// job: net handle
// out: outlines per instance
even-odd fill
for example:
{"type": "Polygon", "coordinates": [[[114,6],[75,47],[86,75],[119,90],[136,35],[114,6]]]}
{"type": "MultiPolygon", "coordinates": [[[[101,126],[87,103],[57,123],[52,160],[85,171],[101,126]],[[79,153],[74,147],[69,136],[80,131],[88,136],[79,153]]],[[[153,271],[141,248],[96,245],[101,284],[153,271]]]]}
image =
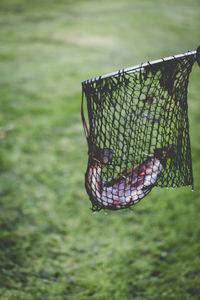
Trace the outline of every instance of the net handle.
{"type": "Polygon", "coordinates": [[[81,109],[81,114],[82,122],[86,138],[88,145],[89,147],[89,132],[88,128],[84,114],[83,104],[84,100],[84,88],[82,88],[82,94],[81,109]]]}
{"type": "Polygon", "coordinates": [[[199,45],[196,51],[196,60],[200,68],[200,47],[199,45]]]}

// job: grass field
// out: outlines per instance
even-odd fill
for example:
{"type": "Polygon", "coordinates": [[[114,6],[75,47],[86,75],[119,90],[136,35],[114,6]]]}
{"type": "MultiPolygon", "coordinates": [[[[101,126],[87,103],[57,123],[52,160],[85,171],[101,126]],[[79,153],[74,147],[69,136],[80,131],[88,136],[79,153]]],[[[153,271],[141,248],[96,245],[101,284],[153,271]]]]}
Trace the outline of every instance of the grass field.
{"type": "Polygon", "coordinates": [[[200,113],[199,85],[200,71],[196,63],[190,78],[189,91],[189,110],[192,152],[195,186],[194,193],[189,188],[167,189],[155,188],[150,195],[131,210],[92,214],[89,201],[84,188],[84,177],[87,161],[87,148],[80,117],[81,81],[145,61],[196,49],[199,43],[200,13],[200,0],[171,0],[167,1],[155,0],[109,0],[60,0],[29,1],[21,0],[0,0],[0,202],[0,300],[39,300],[43,299],[54,300],[68,299],[73,300],[115,300],[164,299],[169,300],[200,299],[200,224],[199,220],[200,204],[200,113]]]}

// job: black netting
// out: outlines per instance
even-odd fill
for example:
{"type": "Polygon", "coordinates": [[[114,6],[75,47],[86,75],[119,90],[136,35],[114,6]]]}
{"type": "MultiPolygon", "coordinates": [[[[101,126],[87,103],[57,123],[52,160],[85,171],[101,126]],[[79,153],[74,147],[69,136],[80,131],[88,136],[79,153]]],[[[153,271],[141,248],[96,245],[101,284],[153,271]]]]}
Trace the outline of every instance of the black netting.
{"type": "Polygon", "coordinates": [[[193,185],[190,143],[188,121],[187,90],[188,80],[195,58],[195,51],[181,55],[145,64],[104,76],[83,82],[83,97],[86,95],[89,121],[89,134],[82,111],[84,127],[88,141],[89,151],[88,166],[85,179],[87,192],[93,205],[93,210],[106,209],[119,209],[128,207],[136,203],[149,193],[154,186],[167,187],[176,187],[193,185]]]}

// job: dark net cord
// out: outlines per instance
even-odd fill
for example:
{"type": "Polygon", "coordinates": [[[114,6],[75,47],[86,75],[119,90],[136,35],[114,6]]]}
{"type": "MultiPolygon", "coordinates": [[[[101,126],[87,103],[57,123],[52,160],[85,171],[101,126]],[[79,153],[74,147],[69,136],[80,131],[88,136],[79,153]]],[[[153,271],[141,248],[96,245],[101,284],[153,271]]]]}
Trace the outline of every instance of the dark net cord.
{"type": "Polygon", "coordinates": [[[152,62],[148,62],[137,66],[83,82],[82,85],[83,93],[81,114],[85,133],[87,139],[89,156],[87,170],[85,176],[85,186],[93,207],[94,211],[102,209],[120,209],[129,207],[137,203],[149,193],[154,186],[165,187],[193,186],[193,181],[188,119],[187,90],[189,76],[196,59],[200,65],[200,51],[198,47],[197,51],[190,52],[152,62]],[[83,111],[83,101],[85,97],[87,102],[89,126],[88,130],[83,111]]]}

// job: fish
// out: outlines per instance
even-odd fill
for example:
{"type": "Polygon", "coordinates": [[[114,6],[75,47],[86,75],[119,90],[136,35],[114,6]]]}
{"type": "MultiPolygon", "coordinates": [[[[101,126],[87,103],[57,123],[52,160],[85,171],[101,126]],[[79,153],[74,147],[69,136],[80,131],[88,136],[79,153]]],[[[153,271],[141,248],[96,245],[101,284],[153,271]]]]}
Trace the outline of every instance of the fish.
{"type": "Polygon", "coordinates": [[[102,149],[98,149],[96,157],[91,157],[90,166],[87,171],[86,176],[86,188],[90,197],[96,201],[102,208],[109,209],[119,209],[126,208],[138,202],[148,194],[152,189],[155,185],[159,178],[166,164],[167,153],[169,149],[155,149],[154,156],[147,159],[147,160],[133,168],[118,175],[109,182],[104,182],[101,177],[102,170],[112,159],[114,154],[114,150],[107,148],[102,149]]]}

